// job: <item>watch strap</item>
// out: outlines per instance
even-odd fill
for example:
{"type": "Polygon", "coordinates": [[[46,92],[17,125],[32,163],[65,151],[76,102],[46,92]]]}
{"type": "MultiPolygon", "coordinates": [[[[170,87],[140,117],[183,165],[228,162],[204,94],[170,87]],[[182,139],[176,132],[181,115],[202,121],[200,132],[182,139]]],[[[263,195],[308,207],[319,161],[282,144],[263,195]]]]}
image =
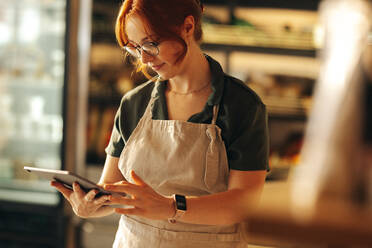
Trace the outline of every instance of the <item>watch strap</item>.
{"type": "Polygon", "coordinates": [[[167,220],[171,223],[176,223],[178,219],[179,219],[183,216],[187,209],[186,202],[186,197],[182,195],[174,194],[173,196],[173,200],[175,208],[175,215],[167,220]]]}

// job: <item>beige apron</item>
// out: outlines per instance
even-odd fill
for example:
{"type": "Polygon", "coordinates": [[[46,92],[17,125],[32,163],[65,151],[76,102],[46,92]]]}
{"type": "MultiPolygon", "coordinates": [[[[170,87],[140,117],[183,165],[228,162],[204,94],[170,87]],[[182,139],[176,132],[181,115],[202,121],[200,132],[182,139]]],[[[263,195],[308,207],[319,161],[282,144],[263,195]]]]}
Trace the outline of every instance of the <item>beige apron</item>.
{"type": "MultiPolygon", "coordinates": [[[[121,154],[119,162],[119,168],[126,180],[133,183],[129,171],[134,170],[139,176],[157,192],[163,195],[182,194],[188,196],[199,196],[211,194],[227,190],[229,170],[225,147],[221,135],[221,130],[216,124],[218,106],[214,106],[212,124],[202,124],[173,120],[153,120],[151,111],[155,96],[152,96],[143,116],[128,140],[121,154]]],[[[113,248],[166,248],[201,247],[206,248],[211,247],[215,248],[222,247],[245,247],[240,241],[239,225],[221,226],[191,224],[179,222],[172,224],[165,220],[159,221],[133,216],[122,215],[120,221],[113,248]]]]}

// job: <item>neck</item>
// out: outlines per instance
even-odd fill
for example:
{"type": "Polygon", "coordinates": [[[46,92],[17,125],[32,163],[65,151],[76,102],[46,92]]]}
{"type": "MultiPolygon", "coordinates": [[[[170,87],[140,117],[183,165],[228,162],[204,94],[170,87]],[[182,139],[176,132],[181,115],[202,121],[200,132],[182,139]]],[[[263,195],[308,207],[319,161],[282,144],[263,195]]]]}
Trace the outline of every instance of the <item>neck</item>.
{"type": "Polygon", "coordinates": [[[179,94],[190,94],[194,92],[197,92],[204,88],[210,84],[211,78],[209,64],[207,60],[198,45],[195,44],[194,46],[191,45],[187,54],[183,62],[184,67],[179,75],[173,78],[169,79],[169,88],[171,92],[175,92],[179,94]]]}

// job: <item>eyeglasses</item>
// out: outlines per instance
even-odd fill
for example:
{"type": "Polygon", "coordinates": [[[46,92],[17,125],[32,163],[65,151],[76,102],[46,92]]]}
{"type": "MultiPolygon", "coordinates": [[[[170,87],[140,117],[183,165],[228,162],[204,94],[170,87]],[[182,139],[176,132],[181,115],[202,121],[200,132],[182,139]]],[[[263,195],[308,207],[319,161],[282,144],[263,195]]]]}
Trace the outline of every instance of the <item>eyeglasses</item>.
{"type": "Polygon", "coordinates": [[[134,47],[135,46],[128,45],[124,46],[124,48],[128,53],[137,58],[141,58],[142,56],[142,52],[145,52],[146,54],[154,57],[158,55],[159,53],[159,46],[158,48],[159,43],[155,42],[147,42],[141,45],[140,47],[139,45],[134,47]]]}

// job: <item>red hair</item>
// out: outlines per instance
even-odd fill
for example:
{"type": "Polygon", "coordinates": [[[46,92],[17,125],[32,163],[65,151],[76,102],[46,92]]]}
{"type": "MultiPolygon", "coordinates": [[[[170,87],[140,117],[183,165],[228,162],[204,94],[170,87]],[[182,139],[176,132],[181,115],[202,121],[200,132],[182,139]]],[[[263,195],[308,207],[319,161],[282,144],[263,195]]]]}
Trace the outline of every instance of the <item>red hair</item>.
{"type": "MultiPolygon", "coordinates": [[[[125,0],[120,8],[116,23],[115,30],[116,38],[120,46],[123,47],[128,44],[128,38],[126,32],[125,34],[126,21],[131,15],[138,15],[143,21],[147,29],[152,31],[154,35],[158,37],[162,40],[173,40],[182,44],[184,48],[183,51],[177,60],[178,63],[183,59],[187,52],[187,44],[181,36],[180,33],[180,28],[184,23],[186,16],[193,16],[195,23],[194,37],[197,42],[201,42],[202,36],[201,19],[203,10],[203,6],[199,0],[125,0]]],[[[145,67],[139,60],[140,67],[139,65],[138,71],[143,71],[146,76],[145,67]]]]}

